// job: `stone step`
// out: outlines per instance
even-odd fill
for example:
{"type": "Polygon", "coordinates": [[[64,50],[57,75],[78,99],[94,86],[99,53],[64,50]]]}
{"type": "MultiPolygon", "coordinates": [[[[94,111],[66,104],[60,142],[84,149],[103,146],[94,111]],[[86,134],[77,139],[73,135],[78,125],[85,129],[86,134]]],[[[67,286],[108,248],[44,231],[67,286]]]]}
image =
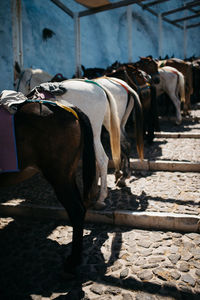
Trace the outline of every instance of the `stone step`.
{"type": "MultiPolygon", "coordinates": [[[[197,122],[200,121],[200,117],[198,116],[194,116],[190,115],[192,116],[184,116],[182,117],[182,121],[193,121],[197,122]]],[[[174,116],[159,116],[158,119],[159,117],[159,121],[167,121],[174,122],[176,121],[176,117],[174,116]]]]}
{"type": "MultiPolygon", "coordinates": [[[[178,161],[158,160],[152,161],[144,159],[143,161],[136,159],[130,159],[130,165],[133,170],[144,171],[161,171],[180,172],[200,172],[200,163],[192,162],[178,161]]],[[[110,168],[114,168],[114,164],[112,160],[110,160],[109,163],[108,167],[110,168]]]]}
{"type": "Polygon", "coordinates": [[[153,161],[145,160],[141,161],[136,159],[130,159],[130,164],[132,169],[135,170],[157,171],[168,171],[187,172],[200,172],[200,163],[193,162],[177,161],[169,161],[159,160],[153,161]]]}
{"type": "Polygon", "coordinates": [[[180,132],[182,133],[178,132],[156,132],[155,135],[156,138],[186,138],[199,139],[200,137],[200,133],[196,133],[192,132],[188,133],[189,132],[180,132]]]}
{"type": "MultiPolygon", "coordinates": [[[[129,226],[133,228],[139,228],[151,230],[152,229],[157,230],[161,230],[189,232],[200,232],[200,216],[193,215],[187,214],[183,214],[152,212],[134,212],[125,210],[105,211],[98,211],[88,210],[86,217],[86,222],[99,223],[129,226]]],[[[68,220],[68,216],[64,208],[60,207],[55,207],[23,205],[16,205],[0,204],[0,215],[4,217],[9,217],[7,216],[16,217],[24,217],[42,219],[46,218],[61,219],[68,220]]]]}

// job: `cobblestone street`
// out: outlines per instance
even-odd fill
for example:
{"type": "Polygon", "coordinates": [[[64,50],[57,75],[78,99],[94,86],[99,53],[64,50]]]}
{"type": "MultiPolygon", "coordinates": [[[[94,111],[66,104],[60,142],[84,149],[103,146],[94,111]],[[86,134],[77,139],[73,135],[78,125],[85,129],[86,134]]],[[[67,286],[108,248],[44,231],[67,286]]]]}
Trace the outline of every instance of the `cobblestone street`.
{"type": "MultiPolygon", "coordinates": [[[[42,300],[48,299],[123,300],[139,300],[200,299],[200,234],[196,232],[181,232],[143,229],[123,226],[114,226],[106,224],[86,223],[84,231],[84,240],[83,263],[77,271],[77,280],[70,280],[65,278],[62,271],[62,263],[71,250],[72,228],[67,221],[47,218],[41,219],[6,216],[2,214],[0,220],[0,300],[21,300],[25,299],[42,300]]],[[[157,212],[183,214],[190,216],[200,216],[200,172],[132,171],[131,177],[126,180],[126,188],[117,188],[114,183],[114,176],[110,170],[108,176],[108,182],[109,194],[106,200],[107,205],[105,211],[122,210],[127,210],[135,212],[157,212]]],[[[21,206],[26,205],[60,207],[51,188],[39,174],[16,186],[0,189],[0,203],[6,205],[21,206]]],[[[200,163],[200,139],[166,139],[156,138],[154,144],[145,148],[145,158],[149,159],[189,161],[200,163]]],[[[199,132],[199,122],[190,123],[186,121],[179,127],[181,132],[199,132]]],[[[178,132],[178,127],[169,122],[166,130],[166,123],[161,124],[163,131],[178,132]]],[[[195,110],[192,114],[199,114],[199,110],[195,110]]],[[[135,152],[132,158],[136,158],[135,152]]]]}

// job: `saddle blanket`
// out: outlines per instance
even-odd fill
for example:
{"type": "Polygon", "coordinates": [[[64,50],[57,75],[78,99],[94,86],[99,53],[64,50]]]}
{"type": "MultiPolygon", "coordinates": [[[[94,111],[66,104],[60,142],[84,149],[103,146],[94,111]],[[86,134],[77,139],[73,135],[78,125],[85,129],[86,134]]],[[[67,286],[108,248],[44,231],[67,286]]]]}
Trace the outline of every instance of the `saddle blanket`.
{"type": "Polygon", "coordinates": [[[15,138],[14,118],[14,114],[10,114],[10,112],[0,104],[0,173],[7,172],[14,172],[19,171],[18,167],[17,152],[15,138]]]}
{"type": "Polygon", "coordinates": [[[37,89],[32,91],[33,95],[36,94],[38,99],[31,100],[29,99],[21,93],[10,90],[5,90],[1,92],[0,97],[0,173],[5,172],[13,172],[20,171],[18,168],[17,152],[16,145],[15,133],[14,122],[14,115],[17,111],[18,105],[25,102],[33,102],[48,103],[53,105],[57,105],[70,112],[78,119],[78,115],[73,108],[73,105],[69,103],[64,105],[56,101],[52,102],[53,101],[44,100],[46,92],[55,98],[54,95],[63,94],[67,90],[64,88],[60,88],[59,84],[43,84],[39,87],[40,93],[37,89]]]}

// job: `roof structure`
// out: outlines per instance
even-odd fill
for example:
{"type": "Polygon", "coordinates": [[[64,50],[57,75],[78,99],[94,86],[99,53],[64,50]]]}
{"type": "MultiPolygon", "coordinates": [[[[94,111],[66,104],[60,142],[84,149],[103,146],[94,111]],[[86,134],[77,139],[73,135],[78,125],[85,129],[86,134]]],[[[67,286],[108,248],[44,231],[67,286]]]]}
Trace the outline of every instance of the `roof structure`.
{"type": "MultiPolygon", "coordinates": [[[[151,14],[158,18],[159,23],[158,40],[159,56],[162,56],[162,40],[163,22],[166,22],[182,30],[183,30],[184,39],[183,46],[185,58],[187,55],[187,30],[199,26],[200,26],[200,0],[185,0],[183,4],[177,5],[178,1],[176,1],[176,7],[174,7],[175,1],[173,0],[73,0],[80,5],[80,10],[77,12],[72,11],[67,5],[67,0],[49,0],[74,19],[75,37],[74,36],[75,44],[75,53],[76,61],[75,72],[77,77],[79,77],[81,73],[80,34],[81,36],[80,23],[80,18],[94,14],[122,7],[127,7],[128,40],[127,41],[129,55],[128,60],[132,62],[132,49],[133,45],[132,34],[132,5],[137,5],[151,14]],[[170,10],[164,10],[166,6],[162,5],[167,2],[169,3],[170,10]]],[[[12,0],[12,9],[13,13],[12,17],[13,39],[13,53],[14,61],[17,61],[23,68],[23,52],[22,29],[21,0],[12,0]]]]}
{"type": "Polygon", "coordinates": [[[80,67],[81,63],[80,58],[80,18],[109,10],[127,6],[128,39],[127,43],[128,47],[129,56],[128,60],[132,62],[132,18],[131,5],[138,5],[143,9],[147,11],[158,18],[159,22],[159,28],[158,41],[159,55],[162,56],[162,40],[163,22],[166,22],[182,30],[183,30],[184,40],[183,45],[184,53],[184,57],[186,57],[187,47],[187,29],[193,28],[199,26],[200,22],[196,23],[190,20],[200,17],[200,10],[199,8],[200,4],[199,0],[192,1],[186,0],[184,6],[181,2],[181,5],[172,9],[165,11],[163,6],[161,5],[165,2],[172,2],[169,4],[173,4],[176,2],[172,0],[103,0],[74,0],[84,8],[78,12],[74,12],[71,10],[59,0],[50,0],[75,20],[75,34],[76,68],[76,76],[79,77],[80,73],[80,67]],[[184,13],[184,15],[180,14],[184,13]]]}
{"type": "MultiPolygon", "coordinates": [[[[112,9],[130,5],[135,4],[157,17],[161,14],[162,20],[166,22],[181,29],[184,29],[184,21],[195,19],[200,17],[200,0],[190,1],[185,1],[184,5],[182,4],[178,7],[173,7],[175,8],[167,11],[162,10],[162,3],[167,2],[173,2],[173,0],[131,0],[115,1],[115,2],[108,0],[74,0],[79,4],[81,4],[84,8],[86,7],[88,9],[84,9],[78,13],[78,18],[82,17],[112,9]],[[180,12],[187,12],[187,16],[179,17],[177,19],[176,15],[180,12]],[[159,5],[159,10],[158,7],[158,3],[159,5]]],[[[73,17],[74,13],[66,6],[59,0],[50,0],[54,3],[72,17],[73,17]]],[[[200,26],[200,22],[193,22],[186,25],[186,29],[192,28],[200,26]]]]}

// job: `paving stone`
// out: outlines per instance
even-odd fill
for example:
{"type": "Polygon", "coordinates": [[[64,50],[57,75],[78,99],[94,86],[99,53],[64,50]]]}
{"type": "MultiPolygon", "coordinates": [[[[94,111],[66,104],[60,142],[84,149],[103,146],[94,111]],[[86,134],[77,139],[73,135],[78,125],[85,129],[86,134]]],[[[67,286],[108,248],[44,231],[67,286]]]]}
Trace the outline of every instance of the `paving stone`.
{"type": "Polygon", "coordinates": [[[137,297],[134,299],[139,300],[155,300],[155,297],[153,295],[145,293],[141,293],[135,296],[137,297]]]}
{"type": "Polygon", "coordinates": [[[178,268],[181,272],[188,272],[190,270],[189,266],[186,262],[182,262],[182,264],[181,262],[178,268]]]}
{"type": "Polygon", "coordinates": [[[140,255],[143,256],[145,256],[146,257],[151,255],[152,251],[152,249],[141,249],[140,251],[140,255]]]}
{"type": "Polygon", "coordinates": [[[146,270],[142,272],[137,274],[138,277],[142,280],[148,280],[152,279],[153,275],[152,271],[148,270],[146,270]]]}
{"type": "Polygon", "coordinates": [[[123,269],[120,273],[120,278],[122,278],[122,279],[128,276],[129,272],[129,270],[130,269],[127,268],[123,269]]]}
{"type": "Polygon", "coordinates": [[[92,287],[90,287],[90,289],[91,291],[96,294],[102,295],[104,292],[103,288],[101,288],[103,287],[95,284],[94,283],[92,287]]]}
{"type": "Polygon", "coordinates": [[[133,300],[133,299],[132,295],[128,293],[124,293],[123,295],[122,293],[123,299],[124,300],[133,300]]]}
{"type": "Polygon", "coordinates": [[[152,243],[151,241],[145,240],[141,240],[137,242],[137,245],[141,247],[148,248],[149,248],[152,243]]]}
{"type": "Polygon", "coordinates": [[[108,294],[114,295],[115,296],[121,294],[121,289],[119,288],[113,287],[109,286],[111,287],[107,287],[105,290],[105,293],[108,294]]]}
{"type": "Polygon", "coordinates": [[[193,256],[192,254],[187,251],[187,252],[182,253],[181,256],[181,260],[185,261],[189,261],[193,256]]]}
{"type": "Polygon", "coordinates": [[[147,264],[142,266],[143,269],[151,269],[155,268],[159,266],[159,264],[154,264],[156,263],[152,264],[147,264]]]}
{"type": "Polygon", "coordinates": [[[163,280],[170,280],[170,275],[169,271],[165,270],[161,268],[156,268],[158,269],[154,269],[153,272],[157,277],[163,280]]]}
{"type": "Polygon", "coordinates": [[[173,279],[178,280],[180,277],[182,275],[175,270],[171,272],[170,271],[170,275],[171,275],[173,279]]]}
{"type": "Polygon", "coordinates": [[[148,263],[154,263],[161,262],[165,261],[165,257],[163,256],[152,256],[147,258],[148,263]]]}
{"type": "Polygon", "coordinates": [[[179,260],[181,257],[181,255],[179,254],[171,254],[173,255],[169,255],[168,257],[170,261],[174,264],[176,264],[179,260]]]}
{"type": "Polygon", "coordinates": [[[113,272],[121,269],[123,265],[119,262],[117,260],[117,263],[116,261],[114,265],[109,268],[111,268],[111,272],[112,270],[113,272]]]}
{"type": "Polygon", "coordinates": [[[102,295],[99,297],[95,298],[95,300],[112,300],[112,296],[108,295],[102,295]]]}
{"type": "Polygon", "coordinates": [[[174,246],[173,246],[171,247],[170,248],[170,253],[175,254],[177,253],[179,248],[174,246]]]}
{"type": "Polygon", "coordinates": [[[195,285],[195,281],[193,277],[189,274],[185,274],[181,276],[181,279],[185,282],[192,286],[193,288],[195,285]]]}
{"type": "Polygon", "coordinates": [[[195,238],[199,238],[199,234],[197,233],[190,233],[186,234],[186,237],[188,237],[192,240],[197,239],[195,238]]]}

